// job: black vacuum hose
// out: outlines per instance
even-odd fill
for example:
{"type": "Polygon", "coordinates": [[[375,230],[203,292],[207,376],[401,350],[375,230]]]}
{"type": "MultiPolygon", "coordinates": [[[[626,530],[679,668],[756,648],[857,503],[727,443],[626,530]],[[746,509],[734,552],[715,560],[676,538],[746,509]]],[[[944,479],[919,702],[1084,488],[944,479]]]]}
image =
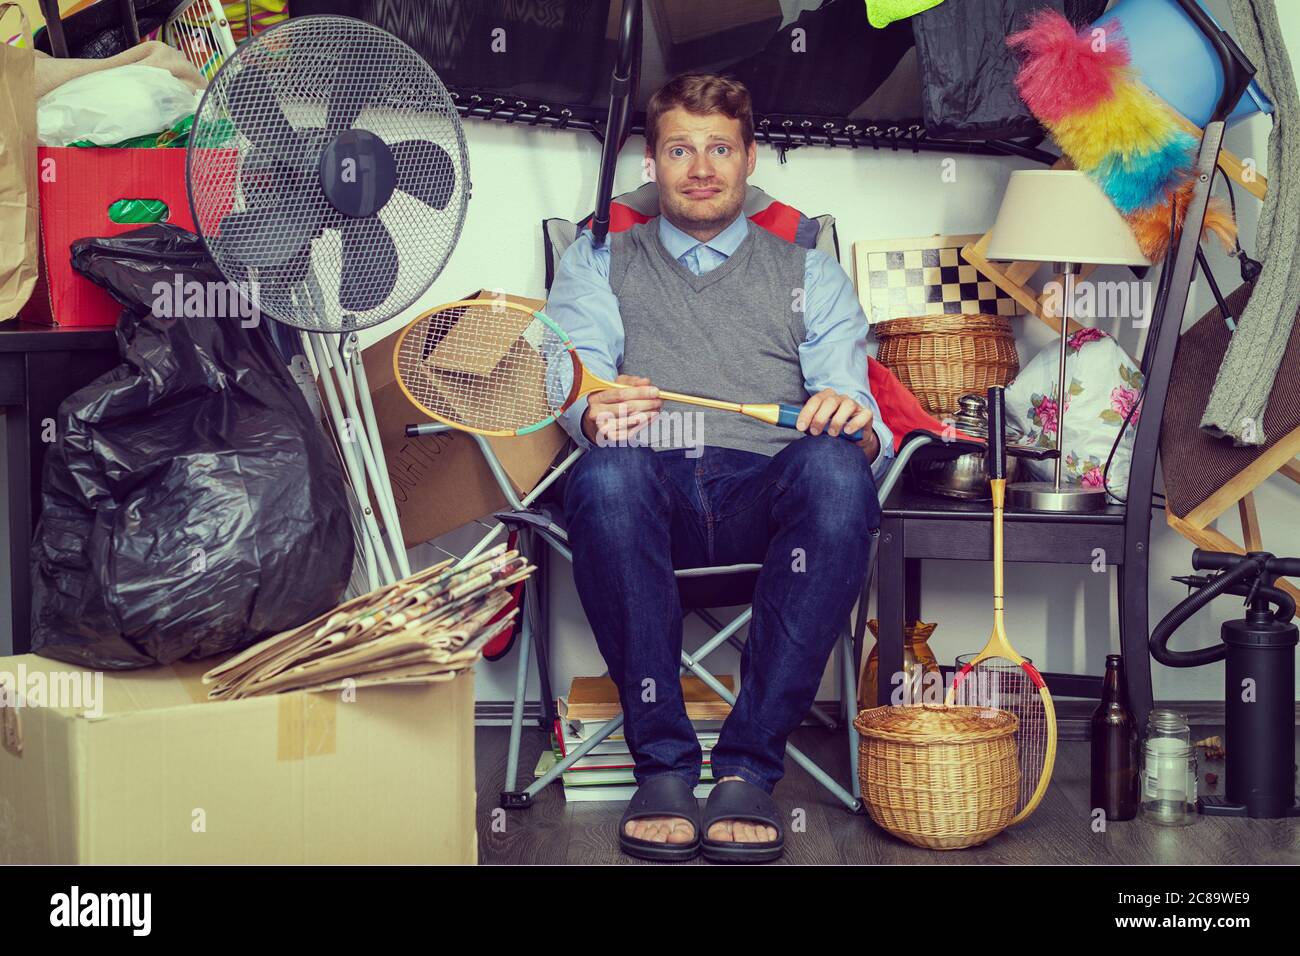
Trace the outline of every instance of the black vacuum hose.
{"type": "Polygon", "coordinates": [[[1170,638],[1177,629],[1206,604],[1243,580],[1258,575],[1260,568],[1253,560],[1242,560],[1203,588],[1190,595],[1167,614],[1152,631],[1149,641],[1151,655],[1160,663],[1170,667],[1192,667],[1212,663],[1224,659],[1227,653],[1227,646],[1223,644],[1191,651],[1172,651],[1167,646],[1170,638]]]}
{"type": "Polygon", "coordinates": [[[1273,619],[1282,623],[1289,622],[1296,614],[1296,604],[1294,598],[1287,592],[1279,588],[1261,584],[1257,590],[1257,596],[1277,605],[1277,609],[1272,614],[1273,619]]]}

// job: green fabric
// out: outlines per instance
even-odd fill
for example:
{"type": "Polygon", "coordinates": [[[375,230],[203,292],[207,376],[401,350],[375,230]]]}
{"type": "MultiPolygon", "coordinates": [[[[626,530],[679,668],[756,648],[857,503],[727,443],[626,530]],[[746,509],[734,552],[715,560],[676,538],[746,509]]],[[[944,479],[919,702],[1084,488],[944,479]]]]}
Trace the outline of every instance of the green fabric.
{"type": "Polygon", "coordinates": [[[1262,424],[1264,412],[1290,338],[1300,296],[1300,258],[1294,253],[1300,244],[1300,102],[1300,98],[1274,0],[1230,0],[1236,38],[1257,69],[1256,79],[1274,104],[1273,127],[1268,138],[1268,190],[1261,209],[1256,238],[1256,253],[1264,267],[1243,311],[1222,362],[1201,421],[1201,427],[1214,436],[1231,438],[1237,446],[1267,444],[1262,424]]]}
{"type": "Polygon", "coordinates": [[[944,0],[866,0],[868,19],[872,27],[883,28],[896,21],[908,18],[938,5],[944,0]]]}

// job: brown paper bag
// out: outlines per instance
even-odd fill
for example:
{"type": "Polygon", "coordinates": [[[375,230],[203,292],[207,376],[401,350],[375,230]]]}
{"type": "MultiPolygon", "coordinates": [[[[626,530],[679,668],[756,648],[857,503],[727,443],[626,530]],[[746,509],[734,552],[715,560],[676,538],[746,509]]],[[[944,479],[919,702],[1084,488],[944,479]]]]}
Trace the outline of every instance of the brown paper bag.
{"type": "Polygon", "coordinates": [[[0,321],[15,316],[27,301],[36,283],[38,270],[38,243],[35,58],[31,28],[26,13],[15,2],[2,2],[0,6],[0,21],[12,8],[20,15],[25,47],[10,46],[0,39],[0,321]]]}

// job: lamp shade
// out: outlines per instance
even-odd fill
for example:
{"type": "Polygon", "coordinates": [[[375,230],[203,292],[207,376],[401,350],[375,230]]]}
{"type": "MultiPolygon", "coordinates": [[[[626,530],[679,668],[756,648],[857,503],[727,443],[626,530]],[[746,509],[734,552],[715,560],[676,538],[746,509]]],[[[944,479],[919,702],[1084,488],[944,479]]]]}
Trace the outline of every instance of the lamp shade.
{"type": "Polygon", "coordinates": [[[1019,170],[1012,173],[992,231],[986,255],[989,259],[1086,264],[1143,266],[1151,264],[1141,251],[1129,225],[1102,191],[1085,173],[1075,170],[1019,170]]]}

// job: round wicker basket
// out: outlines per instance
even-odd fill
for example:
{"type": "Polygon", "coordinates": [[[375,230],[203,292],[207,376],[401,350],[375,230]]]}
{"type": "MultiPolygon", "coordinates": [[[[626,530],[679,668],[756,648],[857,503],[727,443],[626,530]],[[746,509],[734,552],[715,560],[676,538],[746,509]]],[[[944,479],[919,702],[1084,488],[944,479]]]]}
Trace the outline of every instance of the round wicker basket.
{"type": "Polygon", "coordinates": [[[956,412],[960,396],[970,393],[984,394],[990,386],[1008,384],[1020,370],[1012,326],[1006,318],[993,315],[932,315],[894,319],[874,326],[880,344],[876,358],[893,372],[931,414],[940,416],[956,412]]]}
{"type": "Polygon", "coordinates": [[[1006,711],[972,707],[924,706],[882,706],[860,712],[854,723],[861,737],[859,770],[864,803],[875,823],[910,844],[931,849],[955,849],[980,845],[999,833],[1014,818],[1018,796],[1019,770],[1014,736],[1018,718],[1006,711]]]}

